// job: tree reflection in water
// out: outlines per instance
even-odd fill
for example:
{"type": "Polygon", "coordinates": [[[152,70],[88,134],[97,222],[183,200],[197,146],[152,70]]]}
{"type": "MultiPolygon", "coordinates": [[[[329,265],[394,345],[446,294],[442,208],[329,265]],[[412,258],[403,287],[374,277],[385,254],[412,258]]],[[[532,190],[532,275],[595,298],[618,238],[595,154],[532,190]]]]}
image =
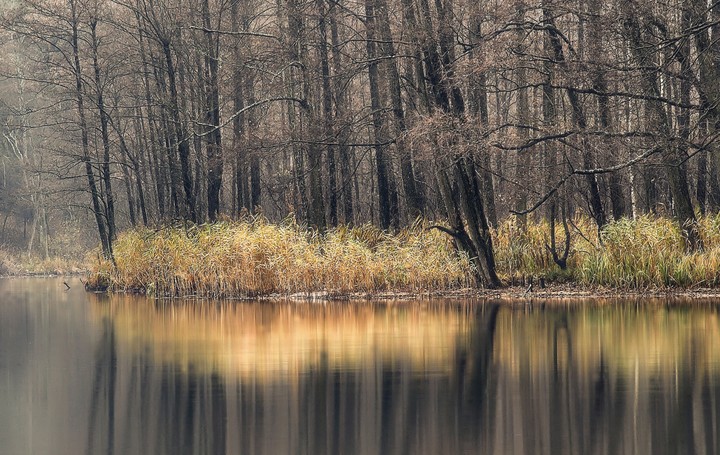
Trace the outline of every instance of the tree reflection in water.
{"type": "MultiPolygon", "coordinates": [[[[397,306],[345,305],[317,309],[311,306],[221,305],[213,310],[197,305],[160,305],[151,309],[147,303],[115,297],[110,301],[95,302],[98,321],[115,321],[102,336],[96,357],[96,384],[91,401],[89,452],[100,446],[98,440],[116,434],[116,444],[107,453],[342,453],[388,453],[409,451],[424,439],[423,434],[432,428],[435,450],[443,449],[445,436],[432,410],[453,414],[465,395],[480,397],[478,378],[487,376],[493,336],[487,336],[486,319],[494,321],[499,307],[432,306],[402,305],[397,306]],[[124,418],[115,429],[99,424],[103,412],[114,407],[124,418]],[[463,375],[453,375],[453,358],[463,356],[463,375]],[[112,388],[117,387],[117,403],[107,404],[112,388]],[[444,392],[454,389],[457,397],[447,402],[444,392]],[[118,370],[117,386],[111,384],[112,370],[118,370]],[[117,354],[122,360],[114,367],[111,361],[117,354]],[[111,330],[117,330],[118,348],[111,330]],[[235,356],[250,357],[248,362],[235,356]]],[[[460,412],[475,419],[475,406],[465,406],[460,412]]]]}
{"type": "Polygon", "coordinates": [[[652,302],[638,306],[616,302],[571,306],[561,304],[540,309],[515,308],[506,304],[457,302],[357,304],[167,303],[115,296],[91,299],[91,320],[97,330],[91,391],[87,391],[86,453],[131,454],[279,454],[435,454],[439,453],[554,454],[570,453],[607,454],[719,453],[717,396],[720,383],[720,323],[714,305],[669,306],[652,302]]]}

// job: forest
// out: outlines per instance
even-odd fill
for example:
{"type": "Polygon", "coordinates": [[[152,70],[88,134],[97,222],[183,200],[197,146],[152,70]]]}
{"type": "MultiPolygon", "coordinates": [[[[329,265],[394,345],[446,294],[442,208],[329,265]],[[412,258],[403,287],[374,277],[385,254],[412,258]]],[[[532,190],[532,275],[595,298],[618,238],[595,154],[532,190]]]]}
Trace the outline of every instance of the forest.
{"type": "Polygon", "coordinates": [[[504,221],[510,219],[522,230],[540,221],[548,226],[544,248],[561,269],[568,259],[570,236],[580,217],[591,222],[595,237],[611,223],[648,216],[672,219],[688,252],[701,251],[708,235],[698,226],[720,208],[720,152],[715,145],[720,124],[720,2],[693,0],[482,0],[4,0],[0,7],[0,157],[3,161],[0,188],[0,243],[48,257],[99,243],[105,257],[111,258],[117,234],[134,226],[156,227],[181,222],[198,224],[260,216],[276,224],[289,218],[319,233],[341,226],[371,225],[395,233],[422,220],[436,220],[427,229],[444,233],[470,259],[477,285],[500,286],[493,244],[504,221]]]}

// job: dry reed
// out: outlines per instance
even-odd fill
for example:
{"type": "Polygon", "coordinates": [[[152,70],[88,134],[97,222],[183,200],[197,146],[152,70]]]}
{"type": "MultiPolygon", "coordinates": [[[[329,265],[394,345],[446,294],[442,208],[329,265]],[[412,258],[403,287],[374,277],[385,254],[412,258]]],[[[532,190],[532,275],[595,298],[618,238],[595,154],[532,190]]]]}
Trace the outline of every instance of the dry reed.
{"type": "MultiPolygon", "coordinates": [[[[556,276],[560,273],[558,265],[554,262],[550,247],[550,225],[546,220],[530,221],[523,227],[516,218],[512,217],[503,221],[493,233],[493,240],[495,248],[495,257],[499,275],[506,280],[521,276],[556,276]]],[[[597,229],[590,218],[579,216],[569,222],[571,241],[567,264],[568,268],[572,270],[579,266],[581,259],[597,248],[597,229]]],[[[565,235],[562,224],[558,222],[555,226],[556,247],[561,251],[564,247],[565,235]]],[[[558,255],[563,253],[559,250],[558,255]]]]}
{"type": "MultiPolygon", "coordinates": [[[[156,230],[138,229],[122,233],[115,244],[116,266],[96,255],[89,283],[93,287],[170,296],[233,297],[320,292],[335,294],[402,291],[416,292],[449,290],[471,286],[473,273],[468,257],[456,253],[449,237],[420,223],[392,235],[370,225],[354,227],[341,226],[323,234],[299,226],[290,220],[277,225],[257,219],[243,222],[224,222],[199,226],[169,227],[156,230]]],[[[506,283],[518,276],[544,277],[548,281],[562,279],[589,286],[606,286],[625,289],[720,286],[720,215],[701,217],[698,226],[704,249],[688,253],[680,227],[671,219],[649,216],[615,221],[605,226],[599,237],[593,221],[585,216],[571,219],[571,239],[567,270],[561,271],[554,262],[549,247],[549,224],[545,221],[530,221],[523,227],[513,218],[505,220],[493,233],[498,273],[506,283]]],[[[564,234],[561,224],[555,225],[558,248],[564,248],[564,234]]]]}
{"type": "Polygon", "coordinates": [[[333,294],[364,292],[448,290],[467,286],[471,281],[471,270],[468,259],[456,253],[446,235],[419,224],[391,235],[371,226],[339,227],[324,234],[300,227],[291,221],[273,225],[262,219],[241,222],[223,222],[198,226],[130,230],[120,235],[114,246],[115,263],[97,258],[89,282],[91,287],[97,287],[167,296],[235,297],[327,291],[333,294]]]}
{"type": "MultiPolygon", "coordinates": [[[[720,285],[720,215],[699,218],[698,227],[703,245],[702,251],[689,252],[680,227],[675,220],[653,216],[642,216],[633,220],[625,218],[610,223],[602,229],[599,239],[594,223],[588,217],[575,217],[570,224],[571,244],[567,272],[561,272],[553,261],[549,248],[549,225],[546,221],[529,222],[524,229],[513,219],[505,220],[495,232],[496,255],[499,273],[506,279],[516,276],[533,276],[554,277],[561,275],[578,284],[590,286],[606,286],[622,289],[657,289],[679,287],[715,287],[720,285]]],[[[555,227],[558,246],[562,249],[564,237],[562,227],[559,223],[555,227]]]]}
{"type": "Polygon", "coordinates": [[[602,247],[583,257],[577,269],[577,277],[583,283],[635,289],[703,286],[701,287],[714,287],[720,285],[720,217],[716,216],[701,217],[698,223],[698,227],[703,244],[703,250],[689,252],[680,227],[675,221],[665,218],[643,216],[633,220],[624,219],[610,224],[602,230],[602,247]]]}
{"type": "Polygon", "coordinates": [[[4,248],[0,247],[0,276],[19,276],[54,275],[66,275],[83,273],[85,270],[81,261],[64,257],[54,256],[46,258],[41,258],[35,255],[24,252],[11,251],[4,248]]]}

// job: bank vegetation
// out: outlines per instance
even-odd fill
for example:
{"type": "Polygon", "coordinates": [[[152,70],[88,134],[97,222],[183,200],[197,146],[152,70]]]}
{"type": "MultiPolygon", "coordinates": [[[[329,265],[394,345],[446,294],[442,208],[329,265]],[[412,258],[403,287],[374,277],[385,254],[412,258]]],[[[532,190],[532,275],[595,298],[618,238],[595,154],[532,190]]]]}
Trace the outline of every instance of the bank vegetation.
{"type": "Polygon", "coordinates": [[[78,275],[86,272],[82,258],[76,259],[60,256],[42,257],[37,255],[14,251],[6,248],[0,247],[0,277],[35,276],[62,275],[78,275]]]}
{"type": "MultiPolygon", "coordinates": [[[[237,298],[304,293],[327,296],[392,292],[427,293],[474,289],[479,286],[471,259],[436,225],[421,221],[392,234],[371,225],[337,227],[324,233],[298,225],[292,218],[276,225],[259,217],[243,221],[225,221],[201,225],[186,223],[155,229],[139,228],[121,233],[116,241],[114,260],[105,259],[99,250],[90,256],[91,273],[88,283],[89,289],[178,297],[237,298]]],[[[714,288],[720,286],[720,215],[699,217],[697,229],[704,245],[703,250],[688,250],[684,230],[672,219],[648,216],[611,222],[599,232],[591,219],[577,215],[564,226],[554,226],[554,240],[547,220],[531,221],[524,225],[514,218],[507,219],[492,231],[497,269],[502,283],[541,286],[562,283],[588,288],[607,287],[625,291],[701,288],[714,288]]]]}
{"type": "MultiPolygon", "coordinates": [[[[143,232],[181,220],[196,225],[260,215],[277,224],[291,215],[313,230],[304,235],[313,251],[349,226],[373,225],[386,232],[411,231],[415,219],[446,220],[442,232],[469,260],[473,284],[497,288],[525,270],[511,267],[497,270],[493,234],[509,228],[501,220],[516,219],[523,235],[512,234],[510,252],[541,228],[534,247],[516,254],[536,256],[587,281],[635,286],[697,282],[691,275],[707,273],[689,263],[713,250],[703,244],[700,217],[720,212],[720,66],[720,4],[696,0],[509,0],[498,2],[469,0],[247,1],[172,0],[88,1],[19,0],[0,4],[0,243],[48,257],[91,236],[110,265],[125,258],[114,251],[122,231],[143,232]],[[610,252],[616,222],[624,234],[626,218],[642,220],[645,215],[672,218],[677,227],[665,226],[659,242],[673,243],[679,230],[686,243],[681,254],[649,260],[647,274],[619,279],[611,278],[631,267],[624,262],[605,263],[598,251],[610,252]],[[565,247],[565,225],[578,224],[574,214],[584,214],[594,226],[578,227],[572,245],[565,247]],[[62,241],[68,232],[81,231],[69,245],[62,241]]],[[[384,272],[383,278],[366,278],[365,288],[425,287],[384,272]]],[[[450,280],[449,287],[467,284],[450,280]]]]}

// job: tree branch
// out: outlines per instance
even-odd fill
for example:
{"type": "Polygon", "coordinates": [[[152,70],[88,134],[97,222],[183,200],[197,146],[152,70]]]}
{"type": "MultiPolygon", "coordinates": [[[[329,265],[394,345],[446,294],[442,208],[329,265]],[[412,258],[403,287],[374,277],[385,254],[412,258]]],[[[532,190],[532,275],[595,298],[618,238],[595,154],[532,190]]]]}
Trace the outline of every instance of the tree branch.
{"type": "Polygon", "coordinates": [[[660,147],[653,147],[628,161],[614,166],[604,168],[586,169],[573,170],[557,182],[555,186],[544,195],[531,207],[525,210],[517,211],[512,209],[510,212],[515,215],[525,215],[536,210],[558,191],[566,181],[575,175],[588,175],[601,174],[615,172],[633,165],[643,160],[660,151],[660,147]]]}

